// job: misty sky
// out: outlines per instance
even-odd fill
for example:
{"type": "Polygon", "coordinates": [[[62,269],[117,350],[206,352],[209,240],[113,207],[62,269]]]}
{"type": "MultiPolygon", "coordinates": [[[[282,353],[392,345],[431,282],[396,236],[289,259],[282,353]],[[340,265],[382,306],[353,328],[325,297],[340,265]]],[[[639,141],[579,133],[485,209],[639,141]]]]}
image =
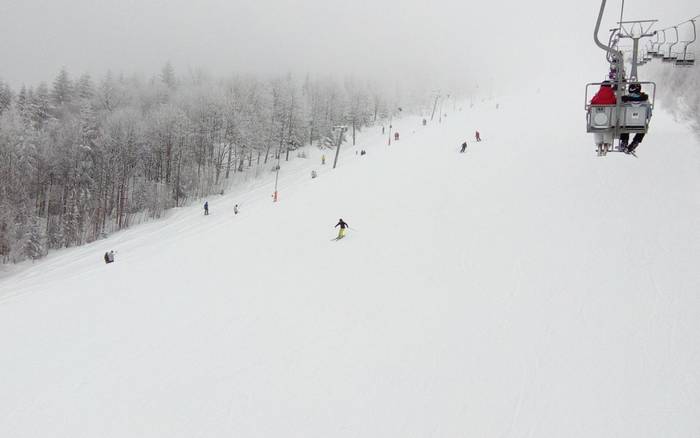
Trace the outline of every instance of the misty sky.
{"type": "MultiPolygon", "coordinates": [[[[0,78],[15,86],[50,81],[63,65],[74,77],[85,71],[100,77],[106,70],[153,75],[169,59],[180,75],[200,69],[220,76],[235,72],[257,73],[337,73],[386,79],[441,80],[455,82],[510,83],[564,73],[576,80],[597,80],[601,77],[583,78],[603,65],[602,52],[593,46],[591,36],[599,4],[596,0],[480,1],[354,0],[350,1],[321,0],[0,0],[0,78]]],[[[626,0],[626,19],[658,18],[662,27],[684,20],[700,13],[700,3],[696,0],[626,0]]],[[[610,1],[605,26],[610,27],[617,20],[621,0],[610,1]]]]}

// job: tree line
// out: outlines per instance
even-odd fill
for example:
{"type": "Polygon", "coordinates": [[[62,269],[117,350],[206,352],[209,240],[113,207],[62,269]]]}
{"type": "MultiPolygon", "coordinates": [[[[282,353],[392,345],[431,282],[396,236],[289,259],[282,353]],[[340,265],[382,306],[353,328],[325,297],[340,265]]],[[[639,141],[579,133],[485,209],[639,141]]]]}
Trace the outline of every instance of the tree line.
{"type": "Polygon", "coordinates": [[[305,145],[328,146],[332,144],[332,127],[341,124],[349,126],[348,138],[354,138],[355,132],[389,116],[396,111],[398,99],[406,99],[405,106],[415,95],[400,98],[400,91],[385,92],[386,88],[370,82],[348,78],[340,81],[329,77],[269,77],[235,76],[223,79],[200,73],[179,78],[170,64],[166,64],[158,75],[145,79],[108,73],[95,82],[87,73],[75,79],[63,68],[49,86],[45,83],[15,90],[0,80],[0,262],[11,263],[43,257],[51,249],[75,246],[96,240],[141,220],[160,217],[165,210],[229,188],[238,175],[277,159],[289,160],[291,152],[305,145]]]}

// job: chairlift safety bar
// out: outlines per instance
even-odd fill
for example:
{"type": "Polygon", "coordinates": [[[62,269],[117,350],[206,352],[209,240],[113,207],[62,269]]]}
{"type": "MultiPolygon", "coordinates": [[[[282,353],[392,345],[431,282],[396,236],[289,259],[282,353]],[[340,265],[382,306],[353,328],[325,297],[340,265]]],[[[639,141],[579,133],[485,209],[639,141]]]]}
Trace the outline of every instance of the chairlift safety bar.
{"type": "MultiPolygon", "coordinates": [[[[651,94],[649,102],[650,104],[650,108],[653,109],[655,105],[656,83],[651,81],[631,81],[627,82],[621,82],[626,85],[634,84],[638,84],[642,86],[647,85],[651,85],[652,87],[651,94]]],[[[589,87],[593,86],[597,86],[599,87],[605,83],[603,82],[597,82],[595,83],[590,83],[586,84],[584,108],[587,112],[591,106],[588,96],[589,87]]],[[[613,83],[608,82],[612,87],[613,83]]]]}

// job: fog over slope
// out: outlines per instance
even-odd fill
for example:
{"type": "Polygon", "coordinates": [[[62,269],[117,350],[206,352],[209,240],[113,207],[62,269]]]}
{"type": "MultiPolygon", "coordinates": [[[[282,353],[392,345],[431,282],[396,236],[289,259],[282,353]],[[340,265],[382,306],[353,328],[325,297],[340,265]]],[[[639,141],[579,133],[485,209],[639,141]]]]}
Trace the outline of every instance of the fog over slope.
{"type": "MultiPolygon", "coordinates": [[[[33,85],[42,80],[50,80],[63,65],[76,76],[86,71],[96,77],[109,69],[117,72],[154,74],[166,60],[171,60],[178,71],[203,69],[217,75],[226,75],[233,71],[258,73],[305,72],[348,74],[409,82],[432,82],[467,88],[477,83],[499,89],[538,79],[565,76],[579,81],[578,72],[592,73],[603,67],[601,52],[593,46],[591,35],[599,3],[545,0],[525,2],[359,0],[350,3],[337,0],[278,1],[262,0],[143,1],[127,0],[3,0],[0,4],[0,60],[0,78],[17,87],[22,84],[33,85]]],[[[666,27],[698,13],[694,0],[680,0],[670,3],[647,0],[633,1],[627,0],[625,17],[629,19],[659,18],[666,27]]],[[[610,1],[605,25],[612,25],[619,17],[620,1],[610,1]]]]}

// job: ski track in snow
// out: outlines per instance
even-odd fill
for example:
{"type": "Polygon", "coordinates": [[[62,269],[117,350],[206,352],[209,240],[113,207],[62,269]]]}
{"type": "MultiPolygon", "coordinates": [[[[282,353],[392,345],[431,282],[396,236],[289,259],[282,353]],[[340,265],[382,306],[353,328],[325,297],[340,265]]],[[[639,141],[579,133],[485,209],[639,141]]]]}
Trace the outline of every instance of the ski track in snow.
{"type": "Polygon", "coordinates": [[[336,170],[332,170],[332,151],[326,151],[327,164],[321,167],[319,150],[308,150],[309,158],[284,163],[280,175],[280,203],[271,203],[275,161],[261,167],[262,176],[224,195],[207,197],[211,215],[204,217],[201,203],[169,211],[163,219],[120,232],[104,240],[57,253],[0,280],[0,344],[5,354],[0,369],[0,430],[3,436],[22,437],[364,436],[603,437],[693,436],[700,428],[700,367],[700,276],[696,269],[700,238],[696,223],[700,210],[700,151],[691,133],[659,108],[636,160],[620,153],[596,158],[579,106],[575,102],[550,117],[552,125],[533,132],[530,120],[546,107],[520,106],[520,102],[548,102],[546,95],[521,95],[477,104],[422,127],[418,116],[394,121],[402,138],[388,146],[378,126],[360,134],[357,147],[345,145],[336,170]],[[330,243],[338,216],[352,225],[346,239],[330,243]],[[108,249],[117,249],[116,264],[104,265],[101,255],[108,249]],[[485,138],[479,144],[472,140],[476,128],[485,138]],[[463,140],[470,141],[466,153],[458,153],[463,140]]]}

